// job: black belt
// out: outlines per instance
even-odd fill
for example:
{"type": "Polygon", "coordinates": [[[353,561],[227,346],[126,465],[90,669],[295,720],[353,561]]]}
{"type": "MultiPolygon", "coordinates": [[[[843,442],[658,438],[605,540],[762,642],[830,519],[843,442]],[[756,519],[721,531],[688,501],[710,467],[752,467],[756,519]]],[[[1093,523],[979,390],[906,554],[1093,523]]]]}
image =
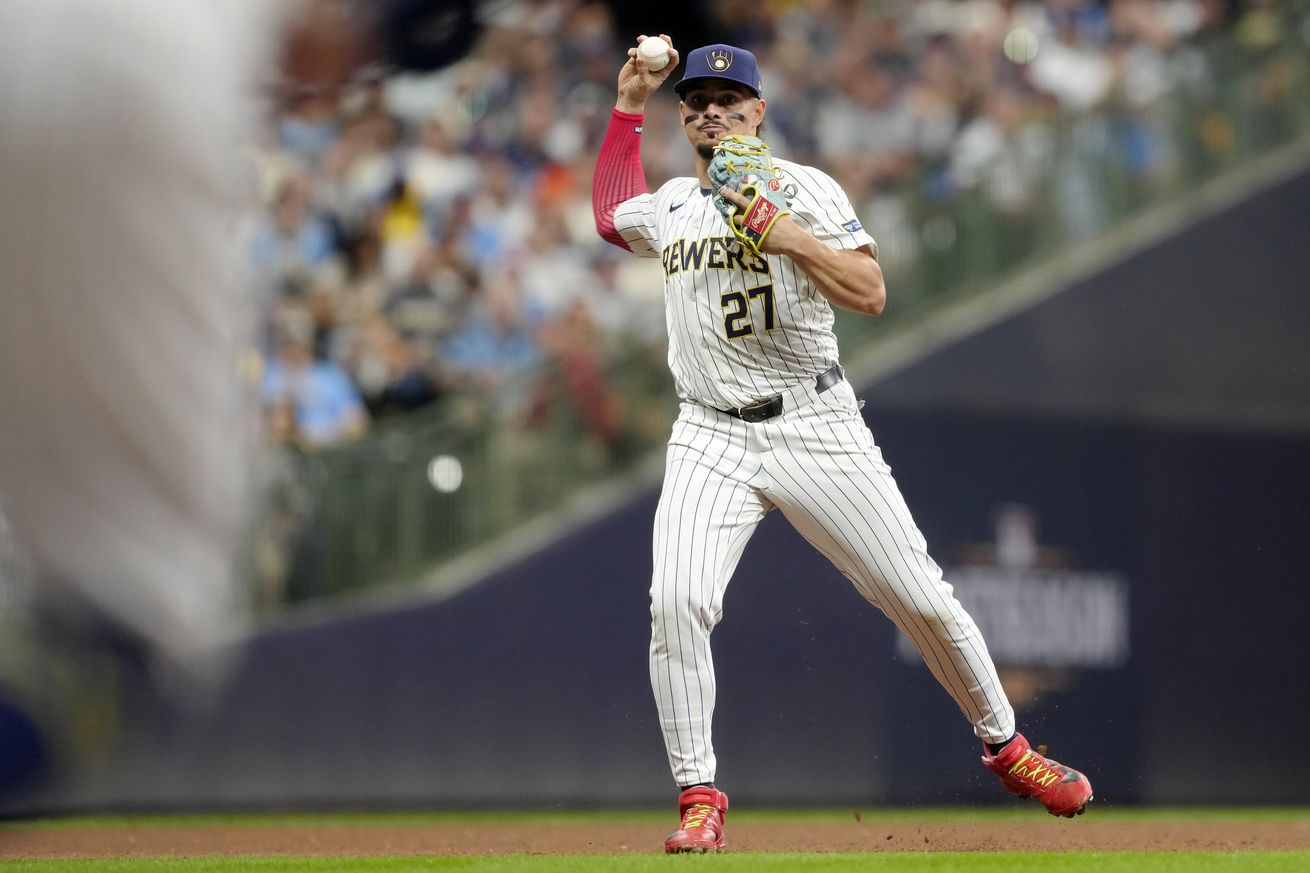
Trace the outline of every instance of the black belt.
{"type": "MultiPolygon", "coordinates": [[[[749,405],[733,409],[719,410],[729,415],[750,423],[759,423],[776,417],[784,412],[784,394],[778,394],[749,405]]],[[[840,364],[837,364],[814,378],[815,394],[824,392],[844,380],[844,372],[840,364]]]]}

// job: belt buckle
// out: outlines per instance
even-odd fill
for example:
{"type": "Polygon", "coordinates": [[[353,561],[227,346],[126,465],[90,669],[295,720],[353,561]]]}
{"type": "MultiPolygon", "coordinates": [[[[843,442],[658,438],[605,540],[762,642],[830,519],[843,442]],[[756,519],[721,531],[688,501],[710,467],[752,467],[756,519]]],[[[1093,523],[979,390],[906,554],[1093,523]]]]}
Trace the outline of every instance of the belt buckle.
{"type": "Polygon", "coordinates": [[[776,395],[751,405],[738,408],[738,414],[741,419],[749,423],[758,423],[769,419],[781,413],[781,405],[782,399],[781,395],[776,395]]]}

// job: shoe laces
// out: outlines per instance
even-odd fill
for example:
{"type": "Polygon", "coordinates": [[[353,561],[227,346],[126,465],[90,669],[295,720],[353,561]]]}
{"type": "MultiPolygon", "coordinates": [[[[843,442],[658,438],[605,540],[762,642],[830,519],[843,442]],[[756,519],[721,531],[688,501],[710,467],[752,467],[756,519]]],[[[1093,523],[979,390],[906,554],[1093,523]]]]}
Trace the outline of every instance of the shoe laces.
{"type": "Polygon", "coordinates": [[[713,805],[705,803],[696,803],[689,807],[684,814],[682,825],[683,830],[693,828],[704,827],[709,817],[716,809],[713,805]]]}
{"type": "MultiPolygon", "coordinates": [[[[1007,770],[1007,775],[1043,791],[1062,780],[1067,772],[1063,766],[1046,758],[1037,750],[1028,749],[1020,759],[1007,770]]],[[[1040,747],[1044,752],[1044,747],[1040,747]]]]}

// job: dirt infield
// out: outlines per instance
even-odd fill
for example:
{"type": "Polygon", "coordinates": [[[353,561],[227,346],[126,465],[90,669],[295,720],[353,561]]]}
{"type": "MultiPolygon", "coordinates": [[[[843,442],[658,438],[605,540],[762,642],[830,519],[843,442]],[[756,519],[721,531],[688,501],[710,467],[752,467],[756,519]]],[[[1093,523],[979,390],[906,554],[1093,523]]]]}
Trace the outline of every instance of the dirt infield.
{"type": "MultiPolygon", "coordinates": [[[[0,859],[258,855],[328,856],[649,853],[659,851],[666,828],[649,824],[594,823],[586,824],[461,825],[187,826],[7,827],[0,831],[0,859]]],[[[1221,851],[1310,849],[1310,821],[1098,821],[1088,818],[1071,821],[1035,819],[1031,822],[860,822],[853,819],[848,822],[745,822],[728,824],[729,848],[736,851],[801,852],[870,851],[1221,851]]]]}

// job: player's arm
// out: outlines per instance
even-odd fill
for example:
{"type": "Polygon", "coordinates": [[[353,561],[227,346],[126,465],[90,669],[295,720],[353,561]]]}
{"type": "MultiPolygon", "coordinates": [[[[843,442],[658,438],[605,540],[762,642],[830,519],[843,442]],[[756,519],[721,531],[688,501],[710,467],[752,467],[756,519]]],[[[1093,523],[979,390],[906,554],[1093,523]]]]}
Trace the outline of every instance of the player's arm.
{"type": "Polygon", "coordinates": [[[787,216],[782,216],[766,239],[765,253],[787,255],[814,283],[819,292],[835,306],[863,314],[875,316],[882,314],[886,300],[884,276],[873,249],[867,246],[852,250],[841,250],[831,248],[801,228],[787,216]]]}
{"type": "MultiPolygon", "coordinates": [[[[862,226],[846,194],[831,177],[811,167],[790,164],[786,171],[795,177],[797,187],[788,204],[790,209],[775,220],[760,242],[764,254],[787,255],[813,282],[818,290],[832,305],[855,312],[875,316],[882,313],[886,299],[885,280],[879,263],[877,244],[862,226]]],[[[744,211],[750,206],[746,196],[739,192],[724,188],[723,197],[744,211]]]]}
{"type": "MultiPolygon", "coordinates": [[[[593,209],[597,230],[601,238],[628,250],[632,248],[615,224],[615,212],[622,203],[648,191],[640,158],[640,134],[647,100],[669,76],[678,63],[677,51],[670,50],[670,61],[661,71],[651,72],[634,46],[628,50],[629,58],[619,73],[616,104],[598,158],[593,178],[593,209]]],[[[638,44],[645,39],[644,35],[638,38],[638,44]]],[[[662,35],[665,40],[671,42],[669,37],[662,35]]]]}
{"type": "Polygon", "coordinates": [[[613,112],[597,161],[593,176],[593,213],[598,234],[609,243],[631,251],[631,246],[616,225],[615,216],[618,209],[623,203],[648,192],[640,157],[640,134],[643,116],[624,112],[616,108],[613,112]]]}
{"type": "MultiPolygon", "coordinates": [[[[814,282],[819,292],[835,306],[868,315],[878,316],[884,308],[886,297],[883,273],[877,261],[876,246],[870,242],[857,248],[833,248],[799,225],[790,214],[782,214],[762,241],[761,251],[767,254],[786,255],[814,282]]],[[[719,190],[724,198],[746,210],[751,203],[744,195],[725,186],[719,190]]]]}

